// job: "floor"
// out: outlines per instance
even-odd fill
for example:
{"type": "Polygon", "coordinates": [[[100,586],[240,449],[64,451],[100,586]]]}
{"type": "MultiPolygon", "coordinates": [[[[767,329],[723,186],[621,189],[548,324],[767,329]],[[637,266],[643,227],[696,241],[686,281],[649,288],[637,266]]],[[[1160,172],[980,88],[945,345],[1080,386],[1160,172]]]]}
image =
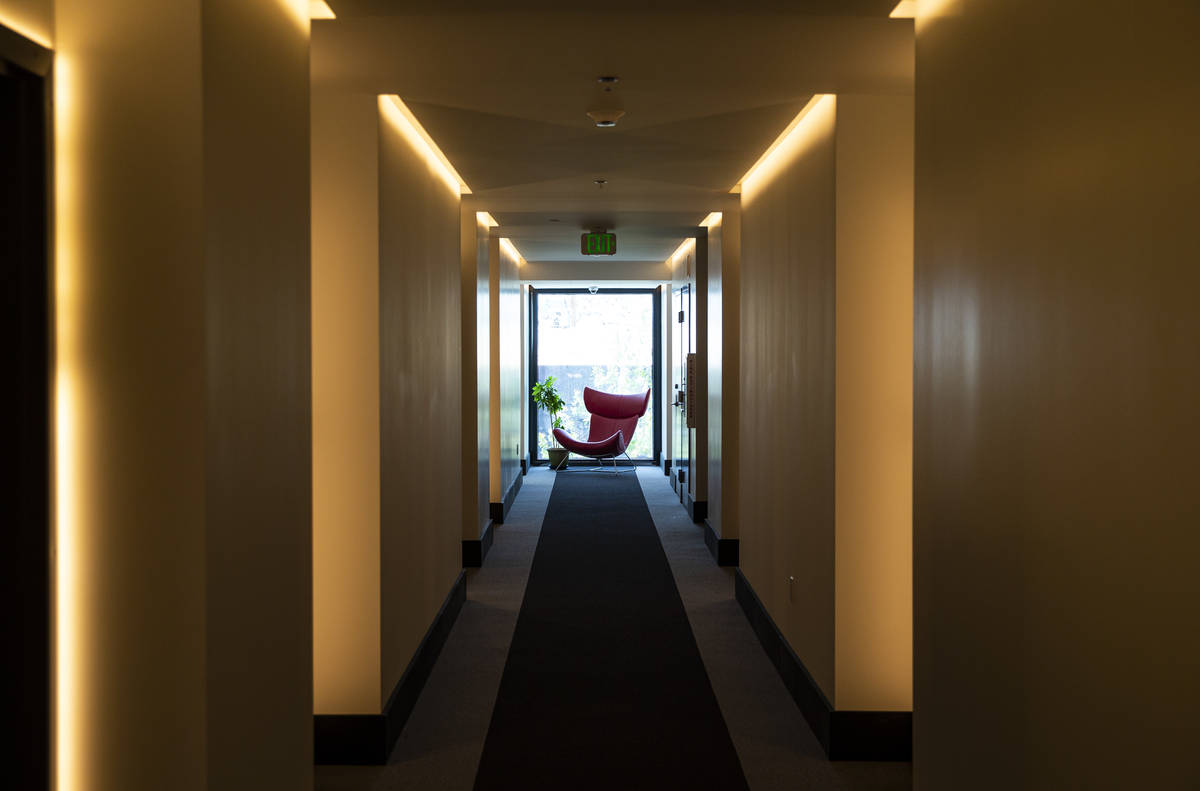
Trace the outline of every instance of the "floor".
{"type": "MultiPolygon", "coordinates": [[[[828,762],[734,600],[732,570],[717,567],[707,549],[701,529],[691,522],[661,469],[639,466],[637,474],[677,584],[709,677],[748,781],[753,791],[908,791],[911,787],[911,764],[828,762]]],[[[495,542],[482,568],[468,571],[467,599],[422,694],[386,767],[316,767],[316,791],[391,791],[399,789],[471,790],[555,474],[542,466],[530,471],[504,525],[496,527],[495,542]]]]}

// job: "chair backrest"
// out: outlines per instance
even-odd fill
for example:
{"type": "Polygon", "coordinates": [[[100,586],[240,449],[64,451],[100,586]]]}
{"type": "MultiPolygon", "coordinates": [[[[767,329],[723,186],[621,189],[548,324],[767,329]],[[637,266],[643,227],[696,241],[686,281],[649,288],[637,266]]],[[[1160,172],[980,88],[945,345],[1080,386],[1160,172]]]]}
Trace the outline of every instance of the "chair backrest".
{"type": "Polygon", "coordinates": [[[648,408],[652,390],[637,394],[613,394],[584,387],[584,405],[591,415],[589,441],[594,442],[603,440],[614,434],[618,430],[622,431],[626,443],[630,442],[640,417],[644,416],[648,408]]]}

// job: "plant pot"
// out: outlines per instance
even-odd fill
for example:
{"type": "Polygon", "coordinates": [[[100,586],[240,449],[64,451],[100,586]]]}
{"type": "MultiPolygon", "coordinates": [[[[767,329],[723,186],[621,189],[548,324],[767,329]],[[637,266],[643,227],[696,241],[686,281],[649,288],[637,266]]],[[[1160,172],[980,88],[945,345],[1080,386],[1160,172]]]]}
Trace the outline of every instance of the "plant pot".
{"type": "Polygon", "coordinates": [[[569,451],[564,448],[549,448],[548,453],[550,468],[556,471],[566,469],[568,465],[569,451]]]}

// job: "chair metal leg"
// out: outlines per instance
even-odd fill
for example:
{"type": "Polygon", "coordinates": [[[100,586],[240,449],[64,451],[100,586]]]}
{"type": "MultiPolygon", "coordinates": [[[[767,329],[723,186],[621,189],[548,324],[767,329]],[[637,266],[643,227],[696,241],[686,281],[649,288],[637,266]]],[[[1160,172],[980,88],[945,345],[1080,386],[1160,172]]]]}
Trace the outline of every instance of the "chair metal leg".
{"type": "Polygon", "coordinates": [[[604,472],[612,474],[619,474],[627,472],[632,472],[636,473],[636,466],[631,458],[625,450],[619,455],[624,455],[630,464],[629,469],[620,469],[617,462],[620,456],[608,457],[612,464],[611,470],[603,464],[605,458],[599,458],[595,460],[601,465],[593,468],[589,468],[585,471],[596,472],[604,472]]]}

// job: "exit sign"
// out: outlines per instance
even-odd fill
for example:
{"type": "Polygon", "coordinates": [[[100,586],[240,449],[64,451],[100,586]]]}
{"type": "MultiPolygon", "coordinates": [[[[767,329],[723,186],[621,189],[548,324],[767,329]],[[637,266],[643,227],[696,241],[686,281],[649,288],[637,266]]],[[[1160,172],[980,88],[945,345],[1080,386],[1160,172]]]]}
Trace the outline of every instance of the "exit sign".
{"type": "Polygon", "coordinates": [[[616,255],[616,236],[612,233],[599,233],[594,232],[581,234],[581,255],[616,255]]]}

